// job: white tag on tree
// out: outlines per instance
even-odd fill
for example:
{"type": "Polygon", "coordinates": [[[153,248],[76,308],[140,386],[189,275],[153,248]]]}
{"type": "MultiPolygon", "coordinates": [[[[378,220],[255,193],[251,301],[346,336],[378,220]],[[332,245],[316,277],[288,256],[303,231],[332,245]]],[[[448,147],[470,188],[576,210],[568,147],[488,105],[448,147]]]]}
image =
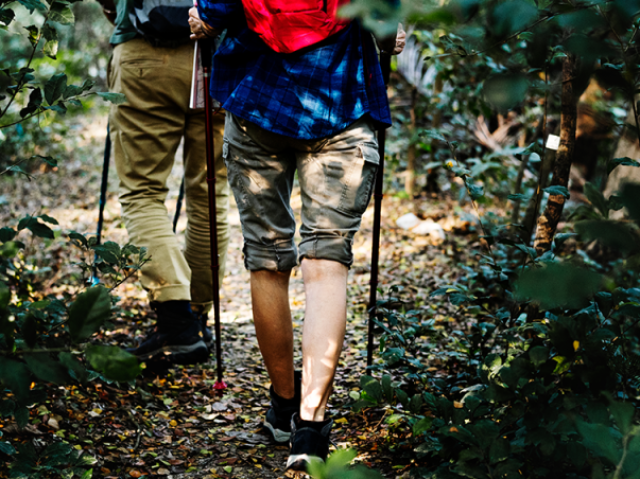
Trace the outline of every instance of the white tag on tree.
{"type": "Polygon", "coordinates": [[[558,149],[560,145],[560,137],[555,135],[549,135],[547,140],[546,147],[548,149],[554,150],[558,150],[558,149]]]}

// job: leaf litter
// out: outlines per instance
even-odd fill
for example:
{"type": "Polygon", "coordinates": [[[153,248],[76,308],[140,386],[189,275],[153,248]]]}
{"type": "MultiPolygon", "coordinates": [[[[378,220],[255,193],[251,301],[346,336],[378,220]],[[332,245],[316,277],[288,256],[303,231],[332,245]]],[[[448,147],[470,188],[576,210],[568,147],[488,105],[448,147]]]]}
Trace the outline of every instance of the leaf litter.
{"type": "MultiPolygon", "coordinates": [[[[249,276],[243,265],[241,232],[237,210],[233,206],[230,216],[231,234],[226,275],[221,288],[225,380],[229,386],[222,397],[215,394],[216,366],[212,356],[207,363],[195,366],[148,368],[131,384],[110,383],[99,379],[65,387],[47,386],[47,400],[30,410],[29,425],[23,431],[7,420],[0,421],[3,438],[15,445],[29,442],[39,449],[61,439],[94,460],[93,477],[242,478],[283,478],[288,447],[271,443],[261,427],[268,404],[269,380],[261,359],[251,319],[249,276]]],[[[45,250],[30,244],[39,267],[48,267],[44,295],[82,292],[73,263],[79,260],[77,251],[68,244],[65,235],[71,230],[89,234],[95,231],[104,139],[106,124],[103,118],[84,125],[82,146],[70,152],[70,160],[58,164],[55,172],[40,172],[32,182],[16,178],[3,182],[0,196],[21,198],[11,210],[4,208],[0,213],[3,224],[12,224],[25,215],[46,213],[60,223],[52,229],[61,231],[45,250]]],[[[356,414],[348,407],[353,400],[348,393],[359,389],[360,378],[366,371],[367,304],[369,292],[369,268],[373,211],[370,205],[354,244],[355,261],[349,275],[349,315],[344,347],[329,406],[335,424],[331,439],[337,448],[354,448],[358,453],[356,461],[379,470],[386,477],[403,477],[413,467],[412,450],[403,449],[402,438],[389,435],[382,410],[370,409],[356,414]],[[389,452],[389,442],[397,441],[399,454],[389,452]]],[[[448,302],[434,302],[428,296],[437,288],[454,282],[462,267],[478,257],[468,257],[469,239],[466,234],[475,229],[466,218],[455,217],[449,200],[422,199],[422,216],[436,220],[450,233],[444,243],[435,246],[429,239],[397,229],[394,221],[415,206],[390,196],[384,200],[380,262],[380,289],[384,298],[392,285],[403,290],[403,308],[429,304],[437,321],[454,322],[454,310],[448,302]]],[[[117,288],[120,312],[110,329],[98,334],[97,342],[131,347],[150,330],[154,323],[145,294],[136,282],[128,281],[117,288]]],[[[123,244],[127,239],[117,199],[117,176],[111,167],[103,239],[123,244]]],[[[290,288],[297,364],[300,368],[300,344],[304,310],[303,285],[300,270],[294,269],[290,288]]],[[[169,212],[173,216],[182,169],[178,161],[170,179],[169,212]]],[[[442,360],[432,363],[433,375],[443,375],[442,360]]],[[[184,231],[187,221],[183,212],[177,230],[184,231]]],[[[0,477],[8,477],[7,464],[0,465],[0,477]]]]}

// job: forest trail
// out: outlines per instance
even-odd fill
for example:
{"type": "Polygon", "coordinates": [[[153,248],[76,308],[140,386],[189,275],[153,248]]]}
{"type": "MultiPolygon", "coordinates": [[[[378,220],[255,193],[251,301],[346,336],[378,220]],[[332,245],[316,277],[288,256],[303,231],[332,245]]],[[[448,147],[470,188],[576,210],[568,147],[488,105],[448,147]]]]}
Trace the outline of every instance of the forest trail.
{"type": "MultiPolygon", "coordinates": [[[[49,388],[49,400],[32,413],[29,429],[19,432],[5,424],[5,438],[17,438],[43,445],[60,436],[99,461],[94,466],[94,477],[140,477],[148,475],[178,478],[282,478],[288,447],[272,445],[260,428],[268,403],[268,378],[262,363],[252,323],[248,272],[242,266],[242,240],[238,213],[233,205],[230,216],[231,237],[226,274],[222,286],[223,357],[228,388],[223,397],[214,395],[215,365],[213,356],[207,364],[160,371],[147,370],[132,386],[95,381],[65,388],[49,388]]],[[[32,181],[17,177],[3,183],[0,198],[24,197],[15,210],[3,209],[0,215],[7,225],[27,214],[48,214],[58,220],[60,233],[45,253],[34,253],[41,267],[48,264],[55,270],[45,295],[81,290],[77,268],[69,266],[80,252],[69,244],[65,236],[71,230],[90,235],[96,228],[103,145],[106,131],[105,118],[95,118],[93,122],[78,125],[77,136],[69,140],[70,159],[60,164],[57,172],[37,174],[32,181]]],[[[378,469],[388,477],[400,477],[411,465],[411,452],[398,447],[399,455],[380,454],[377,446],[388,439],[381,412],[354,413],[349,409],[350,391],[358,389],[360,377],[366,370],[366,318],[373,209],[370,204],[354,246],[355,261],[349,275],[349,306],[347,336],[329,407],[336,426],[331,437],[336,448],[355,448],[359,454],[357,461],[378,469]]],[[[450,233],[444,244],[433,246],[427,237],[414,236],[395,228],[395,219],[413,208],[410,203],[387,197],[384,202],[380,284],[385,298],[392,284],[402,289],[395,292],[406,302],[396,306],[410,309],[412,304],[425,304],[434,288],[454,281],[455,265],[464,253],[464,245],[450,233]]],[[[135,344],[153,325],[145,293],[134,280],[117,287],[120,312],[111,329],[97,340],[126,347],[135,344]]],[[[117,198],[117,177],[111,164],[103,241],[114,241],[122,245],[127,241],[117,198]]],[[[304,313],[303,286],[299,269],[295,269],[290,287],[297,362],[299,366],[301,329],[304,313]]],[[[451,204],[436,202],[427,206],[425,215],[466,229],[468,224],[453,215],[451,204]]],[[[169,213],[173,216],[182,169],[177,163],[170,180],[169,213]]],[[[444,321],[453,321],[450,304],[432,304],[433,316],[444,321]]],[[[186,220],[183,209],[177,231],[184,231],[186,220]]]]}

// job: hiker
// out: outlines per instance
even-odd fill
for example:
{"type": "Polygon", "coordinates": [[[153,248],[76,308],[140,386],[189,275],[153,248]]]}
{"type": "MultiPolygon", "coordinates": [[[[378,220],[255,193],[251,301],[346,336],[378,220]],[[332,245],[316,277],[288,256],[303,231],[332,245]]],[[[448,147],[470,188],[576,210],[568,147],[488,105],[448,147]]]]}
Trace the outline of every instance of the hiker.
{"type": "MultiPolygon", "coordinates": [[[[193,3],[188,1],[179,9],[167,9],[159,14],[180,18],[168,18],[167,23],[180,26],[173,31],[155,35],[151,28],[137,20],[132,1],[99,0],[108,19],[116,26],[110,41],[114,47],[108,74],[110,91],[126,94],[125,104],[112,106],[109,117],[110,132],[117,171],[120,181],[119,196],[123,218],[131,242],[138,247],[146,247],[151,260],[143,266],[140,272],[141,285],[147,290],[151,305],[157,316],[156,328],[140,345],[129,350],[143,361],[165,359],[173,363],[190,364],[207,360],[213,344],[212,332],[206,324],[213,298],[210,253],[205,141],[205,118],[204,109],[189,109],[193,66],[194,41],[190,39],[188,12],[193,3]],[[173,231],[165,203],[168,191],[167,183],[180,141],[184,140],[184,176],[187,214],[186,247],[183,252],[173,231]]],[[[217,138],[215,155],[218,246],[221,279],[223,275],[229,236],[228,214],[229,196],[226,169],[221,155],[224,123],[224,111],[213,118],[213,129],[217,138]]]]}
{"type": "MultiPolygon", "coordinates": [[[[190,14],[193,38],[215,37],[224,27],[227,31],[213,58],[211,94],[227,111],[223,151],[231,186],[238,205],[244,238],[245,267],[250,271],[253,314],[258,341],[271,382],[271,404],[264,423],[276,442],[292,442],[287,468],[292,471],[303,471],[312,458],[327,459],[332,421],[325,412],[342,346],[346,327],[347,273],[353,261],[352,242],[369,201],[379,159],[375,130],[378,125],[390,126],[391,120],[385,87],[373,38],[355,22],[338,22],[334,16],[337,0],[328,0],[327,29],[300,29],[294,34],[287,24],[277,27],[265,12],[292,10],[299,17],[305,15],[304,1],[278,2],[278,10],[266,0],[200,0],[190,14]],[[303,378],[294,373],[292,320],[288,292],[291,269],[300,262],[305,287],[306,303],[302,345],[303,353],[303,378]],[[301,242],[298,248],[293,240],[296,226],[289,202],[296,170],[302,198],[301,242]],[[247,26],[257,29],[263,20],[261,36],[247,26]],[[316,37],[306,44],[308,36],[316,37]]],[[[401,52],[404,40],[391,39],[394,53],[401,52]]],[[[298,25],[314,24],[307,16],[298,25]]]]}

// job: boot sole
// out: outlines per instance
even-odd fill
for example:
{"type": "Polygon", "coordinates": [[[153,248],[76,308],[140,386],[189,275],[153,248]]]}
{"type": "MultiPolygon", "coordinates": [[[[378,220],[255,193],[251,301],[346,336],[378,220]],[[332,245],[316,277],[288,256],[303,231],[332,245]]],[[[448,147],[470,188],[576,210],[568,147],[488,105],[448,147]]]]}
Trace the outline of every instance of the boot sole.
{"type": "Polygon", "coordinates": [[[286,473],[287,477],[295,478],[300,477],[308,477],[307,469],[307,465],[313,462],[317,462],[324,463],[321,459],[315,456],[310,456],[307,454],[293,454],[288,457],[286,468],[286,473]]]}

